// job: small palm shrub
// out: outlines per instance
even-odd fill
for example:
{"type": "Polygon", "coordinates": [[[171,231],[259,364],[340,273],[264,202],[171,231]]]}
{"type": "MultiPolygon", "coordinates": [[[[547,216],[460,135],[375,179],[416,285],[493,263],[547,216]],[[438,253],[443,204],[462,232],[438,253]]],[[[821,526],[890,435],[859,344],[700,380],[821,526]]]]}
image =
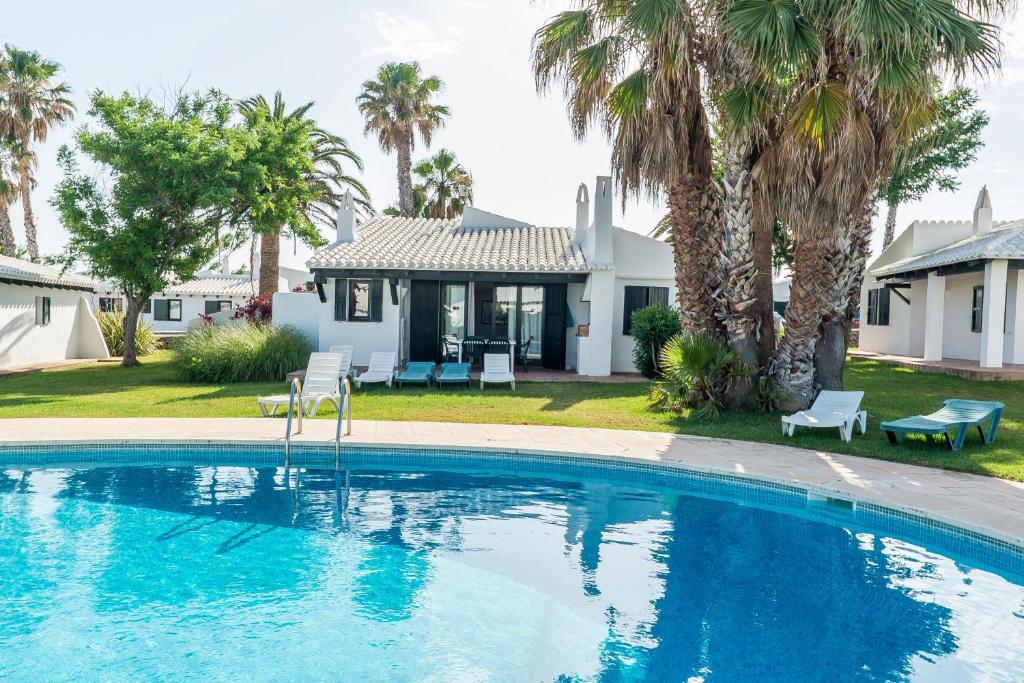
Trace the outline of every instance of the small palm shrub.
{"type": "MultiPolygon", "coordinates": [[[[124,356],[124,340],[125,316],[123,312],[114,311],[96,312],[96,318],[110,354],[114,356],[124,356]]],[[[139,318],[135,338],[137,356],[152,354],[159,349],[159,339],[153,331],[151,326],[139,318]]]]}
{"type": "Polygon", "coordinates": [[[705,334],[683,334],[672,338],[663,347],[660,358],[661,378],[652,384],[649,397],[652,409],[679,411],[690,407],[696,417],[707,419],[717,417],[727,408],[729,392],[737,381],[751,376],[753,368],[739,359],[738,355],[721,342],[705,334]]]}
{"type": "Polygon", "coordinates": [[[633,357],[635,366],[640,373],[649,378],[654,378],[658,372],[658,361],[663,347],[668,341],[681,332],[681,319],[678,310],[662,304],[655,304],[633,311],[631,319],[631,332],[634,339],[633,357]]]}
{"type": "Polygon", "coordinates": [[[311,351],[310,344],[302,333],[292,327],[246,322],[224,325],[199,325],[191,328],[174,351],[174,363],[185,380],[208,383],[228,383],[282,380],[290,372],[305,365],[311,351]]]}

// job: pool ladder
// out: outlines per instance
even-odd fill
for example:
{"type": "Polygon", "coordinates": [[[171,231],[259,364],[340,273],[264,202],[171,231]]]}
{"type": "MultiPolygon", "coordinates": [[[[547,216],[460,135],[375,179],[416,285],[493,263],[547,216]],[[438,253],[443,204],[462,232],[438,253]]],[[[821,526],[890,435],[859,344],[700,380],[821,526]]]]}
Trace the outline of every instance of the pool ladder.
{"type": "MultiPolygon", "coordinates": [[[[285,467],[290,467],[292,426],[293,414],[296,418],[297,428],[294,434],[300,434],[302,430],[304,412],[305,408],[301,399],[302,387],[301,380],[296,377],[292,379],[290,389],[285,438],[285,467]]],[[[352,431],[351,403],[352,393],[350,380],[346,377],[340,382],[341,398],[340,405],[332,400],[337,409],[337,415],[335,439],[335,469],[340,469],[340,441],[342,434],[342,422],[344,417],[345,425],[345,436],[351,435],[352,431]]]]}

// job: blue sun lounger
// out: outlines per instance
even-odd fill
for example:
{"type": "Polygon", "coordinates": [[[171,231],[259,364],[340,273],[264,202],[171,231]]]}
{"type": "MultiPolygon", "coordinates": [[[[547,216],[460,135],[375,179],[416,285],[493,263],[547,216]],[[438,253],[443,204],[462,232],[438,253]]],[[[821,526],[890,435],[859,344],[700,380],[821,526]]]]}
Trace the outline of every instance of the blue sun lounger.
{"type": "Polygon", "coordinates": [[[942,434],[950,451],[960,451],[964,443],[969,427],[976,426],[981,437],[986,444],[994,442],[998,425],[1005,405],[1001,402],[960,399],[947,399],[940,410],[927,416],[915,416],[882,423],[881,428],[886,434],[891,444],[902,443],[906,433],[917,433],[926,435],[930,441],[932,435],[942,434]],[[982,423],[991,420],[987,433],[982,428],[982,423]],[[956,430],[956,436],[951,439],[949,430],[956,430]]]}
{"type": "Polygon", "coordinates": [[[422,384],[429,385],[434,378],[434,373],[436,369],[436,364],[432,362],[408,362],[404,371],[396,377],[397,385],[400,389],[403,383],[410,384],[422,384]]]}
{"type": "Polygon", "coordinates": [[[468,363],[441,363],[441,374],[435,380],[439,387],[443,387],[446,384],[466,384],[467,386],[471,384],[471,365],[468,363]]]}

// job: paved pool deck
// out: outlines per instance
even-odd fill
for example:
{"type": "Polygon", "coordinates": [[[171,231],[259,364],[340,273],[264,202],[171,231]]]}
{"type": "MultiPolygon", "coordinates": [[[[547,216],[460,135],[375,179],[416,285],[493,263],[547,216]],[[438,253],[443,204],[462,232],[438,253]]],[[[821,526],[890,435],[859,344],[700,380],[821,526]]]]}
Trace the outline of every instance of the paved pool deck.
{"type": "MultiPolygon", "coordinates": [[[[672,464],[698,471],[734,474],[801,486],[823,495],[878,504],[923,515],[1024,546],[1024,483],[795,447],[661,433],[590,428],[414,422],[354,421],[352,434],[343,438],[343,445],[427,446],[570,453],[672,464]]],[[[133,418],[115,419],[93,418],[0,419],[0,443],[77,442],[279,442],[283,444],[284,420],[243,418],[133,418]]],[[[293,437],[295,442],[333,443],[334,420],[305,420],[303,433],[293,437]]]]}

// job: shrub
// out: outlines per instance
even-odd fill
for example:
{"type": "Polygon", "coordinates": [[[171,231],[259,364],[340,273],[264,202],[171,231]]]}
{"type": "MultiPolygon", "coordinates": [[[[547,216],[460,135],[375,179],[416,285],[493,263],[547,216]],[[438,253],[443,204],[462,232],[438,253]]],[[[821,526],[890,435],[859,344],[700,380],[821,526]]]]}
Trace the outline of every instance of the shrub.
{"type": "Polygon", "coordinates": [[[715,338],[702,334],[678,335],[667,342],[662,350],[660,358],[662,379],[652,384],[650,395],[651,408],[678,411],[686,407],[693,408],[695,416],[702,418],[717,418],[728,405],[728,395],[736,381],[751,376],[753,368],[740,360],[737,354],[715,338]]]}
{"type": "Polygon", "coordinates": [[[649,378],[655,377],[658,371],[658,361],[663,346],[672,338],[681,332],[681,319],[678,310],[662,304],[656,304],[635,310],[631,316],[632,334],[634,341],[633,360],[638,371],[649,378]]]}
{"type": "Polygon", "coordinates": [[[310,344],[302,333],[290,327],[246,322],[225,325],[199,325],[189,330],[174,353],[175,363],[183,377],[189,381],[212,383],[229,383],[282,380],[290,372],[305,365],[311,352],[310,344]]]}
{"type": "MultiPolygon", "coordinates": [[[[124,340],[125,316],[122,311],[96,312],[96,318],[110,354],[114,356],[124,356],[124,340]]],[[[159,339],[153,331],[151,326],[139,318],[136,331],[136,352],[139,356],[151,354],[157,351],[159,347],[159,339]]]]}
{"type": "Polygon", "coordinates": [[[272,319],[272,301],[270,297],[264,296],[256,296],[249,299],[246,303],[236,307],[233,317],[235,319],[243,319],[249,322],[256,323],[270,323],[272,319]]]}

